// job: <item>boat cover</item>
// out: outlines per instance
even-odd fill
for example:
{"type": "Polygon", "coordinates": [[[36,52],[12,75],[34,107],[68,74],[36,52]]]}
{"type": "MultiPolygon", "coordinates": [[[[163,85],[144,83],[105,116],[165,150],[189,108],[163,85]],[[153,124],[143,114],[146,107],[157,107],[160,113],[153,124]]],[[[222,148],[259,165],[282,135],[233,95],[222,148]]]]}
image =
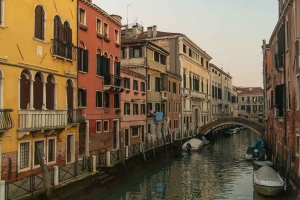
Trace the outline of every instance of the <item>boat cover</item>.
{"type": "Polygon", "coordinates": [[[254,150],[257,149],[260,155],[266,155],[266,150],[264,148],[260,147],[248,147],[247,152],[246,150],[246,154],[252,154],[250,155],[254,154],[254,150]]]}
{"type": "Polygon", "coordinates": [[[263,166],[265,167],[262,167],[257,170],[256,177],[257,180],[268,181],[272,181],[281,182],[280,178],[278,176],[276,171],[272,168],[268,166],[263,166]]]}
{"type": "Polygon", "coordinates": [[[256,165],[263,167],[264,166],[273,166],[273,162],[269,161],[254,161],[253,163],[256,165]]]}
{"type": "Polygon", "coordinates": [[[192,149],[198,149],[200,145],[201,147],[203,144],[203,142],[201,140],[194,138],[192,139],[191,139],[183,144],[182,149],[185,149],[188,142],[189,143],[190,143],[192,147],[192,149]]]}

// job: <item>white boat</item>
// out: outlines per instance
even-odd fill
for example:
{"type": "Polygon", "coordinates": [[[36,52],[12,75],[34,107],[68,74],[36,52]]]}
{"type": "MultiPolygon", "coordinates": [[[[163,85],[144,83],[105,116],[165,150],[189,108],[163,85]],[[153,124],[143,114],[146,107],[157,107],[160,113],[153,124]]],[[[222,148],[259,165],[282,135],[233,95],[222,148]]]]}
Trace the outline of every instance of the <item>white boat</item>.
{"type": "Polygon", "coordinates": [[[274,196],[278,195],[284,190],[284,186],[285,184],[283,180],[277,172],[272,168],[268,166],[264,166],[253,172],[253,178],[254,186],[257,192],[264,195],[270,196],[274,196]]]}
{"type": "Polygon", "coordinates": [[[191,147],[190,151],[194,151],[193,152],[200,150],[203,146],[203,142],[199,139],[193,138],[183,144],[182,149],[184,151],[189,151],[187,150],[188,144],[188,142],[191,146],[191,147]]]}

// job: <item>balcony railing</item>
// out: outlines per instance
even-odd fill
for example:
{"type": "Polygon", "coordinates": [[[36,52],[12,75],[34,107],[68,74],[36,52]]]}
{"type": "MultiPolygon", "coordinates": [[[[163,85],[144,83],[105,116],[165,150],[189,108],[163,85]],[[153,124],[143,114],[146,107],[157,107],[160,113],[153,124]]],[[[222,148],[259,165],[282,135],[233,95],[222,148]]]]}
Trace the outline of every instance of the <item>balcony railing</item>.
{"type": "Polygon", "coordinates": [[[13,110],[11,109],[0,109],[0,132],[3,132],[14,127],[14,122],[10,114],[13,110]]]}
{"type": "Polygon", "coordinates": [[[85,118],[82,110],[80,109],[68,109],[68,123],[81,123],[85,121],[85,118]]]}
{"type": "Polygon", "coordinates": [[[22,130],[41,130],[49,128],[56,128],[63,127],[67,125],[67,110],[20,110],[19,113],[19,123],[18,128],[22,130]]]}
{"type": "Polygon", "coordinates": [[[109,90],[113,88],[120,88],[124,89],[124,79],[121,77],[115,75],[109,74],[110,75],[105,75],[104,78],[104,84],[105,88],[103,89],[108,90],[109,90]]]}
{"type": "Polygon", "coordinates": [[[201,99],[202,100],[206,99],[206,95],[205,94],[198,91],[191,91],[191,94],[192,98],[201,99]]]}
{"type": "Polygon", "coordinates": [[[73,61],[77,59],[77,50],[75,46],[71,43],[66,43],[66,42],[55,39],[52,40],[51,54],[55,57],[55,56],[71,60],[73,61]]]}

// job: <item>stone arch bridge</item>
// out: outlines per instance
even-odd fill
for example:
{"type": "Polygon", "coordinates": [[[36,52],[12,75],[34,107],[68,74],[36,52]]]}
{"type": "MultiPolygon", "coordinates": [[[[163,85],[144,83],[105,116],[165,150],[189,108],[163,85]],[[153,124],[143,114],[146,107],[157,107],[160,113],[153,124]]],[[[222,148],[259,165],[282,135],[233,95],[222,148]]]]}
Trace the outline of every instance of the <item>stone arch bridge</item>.
{"type": "Polygon", "coordinates": [[[261,135],[264,135],[266,130],[265,125],[265,124],[252,120],[242,117],[222,117],[224,118],[220,118],[210,123],[203,125],[199,130],[200,135],[205,135],[218,127],[229,124],[240,125],[248,128],[261,135]]]}

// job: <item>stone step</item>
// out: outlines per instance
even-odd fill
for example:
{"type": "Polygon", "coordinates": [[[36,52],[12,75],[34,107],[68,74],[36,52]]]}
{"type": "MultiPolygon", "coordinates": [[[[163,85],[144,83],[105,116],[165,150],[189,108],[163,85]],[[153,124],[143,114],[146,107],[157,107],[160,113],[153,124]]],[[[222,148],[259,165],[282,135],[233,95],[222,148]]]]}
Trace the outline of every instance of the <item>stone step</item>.
{"type": "Polygon", "coordinates": [[[101,183],[100,181],[101,185],[103,185],[108,182],[113,180],[115,177],[116,176],[111,176],[109,175],[108,177],[102,180],[101,179],[101,183]]]}

